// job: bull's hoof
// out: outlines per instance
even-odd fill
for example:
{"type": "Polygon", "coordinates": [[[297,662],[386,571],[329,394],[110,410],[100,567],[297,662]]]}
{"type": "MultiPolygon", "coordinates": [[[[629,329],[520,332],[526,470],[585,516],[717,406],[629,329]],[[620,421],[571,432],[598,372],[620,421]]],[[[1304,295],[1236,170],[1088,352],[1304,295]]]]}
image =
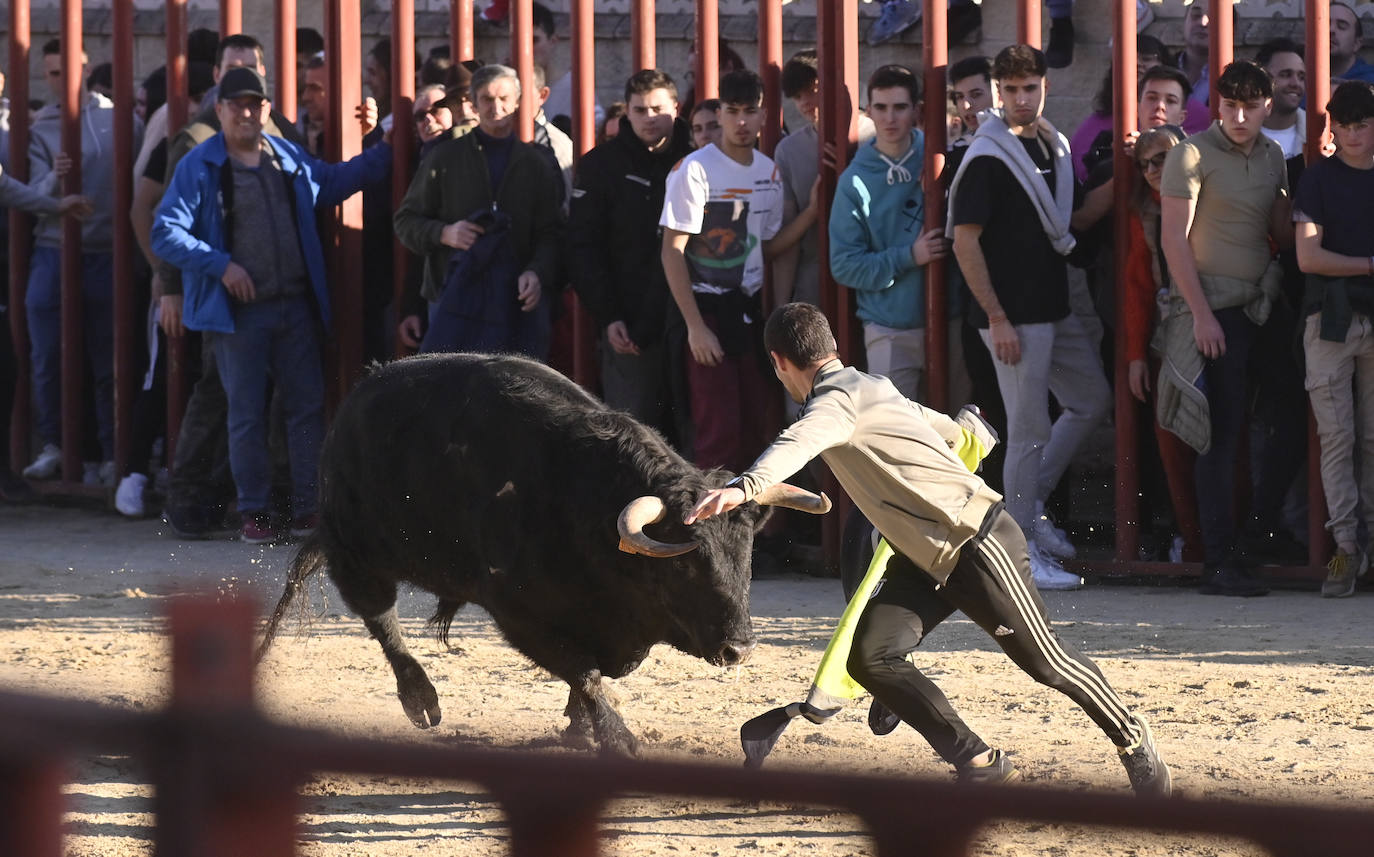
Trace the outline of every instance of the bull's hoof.
{"type": "Polygon", "coordinates": [[[564,746],[572,750],[587,751],[596,750],[598,746],[589,722],[578,722],[574,720],[562,733],[561,739],[564,746]]]}
{"type": "Polygon", "coordinates": [[[640,749],[638,740],[626,729],[622,729],[602,739],[600,743],[600,752],[603,757],[614,758],[635,758],[639,756],[640,749]]]}
{"type": "Polygon", "coordinates": [[[436,690],[421,668],[417,664],[400,672],[397,677],[398,697],[408,718],[418,728],[425,729],[439,724],[442,717],[436,690]]]}

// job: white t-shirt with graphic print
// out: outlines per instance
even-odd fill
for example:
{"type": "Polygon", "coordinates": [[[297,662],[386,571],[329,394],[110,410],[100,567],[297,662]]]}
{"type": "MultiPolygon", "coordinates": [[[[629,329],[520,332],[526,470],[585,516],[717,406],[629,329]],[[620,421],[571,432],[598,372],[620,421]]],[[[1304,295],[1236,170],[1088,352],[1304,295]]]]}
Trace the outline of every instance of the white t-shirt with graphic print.
{"type": "Polygon", "coordinates": [[[755,150],[751,164],[744,166],[723,153],[715,144],[710,144],[680,160],[668,177],[660,225],[689,234],[685,255],[694,293],[723,294],[735,289],[752,296],[763,287],[762,242],[775,236],[782,225],[783,210],[781,177],[772,159],[755,150]]]}

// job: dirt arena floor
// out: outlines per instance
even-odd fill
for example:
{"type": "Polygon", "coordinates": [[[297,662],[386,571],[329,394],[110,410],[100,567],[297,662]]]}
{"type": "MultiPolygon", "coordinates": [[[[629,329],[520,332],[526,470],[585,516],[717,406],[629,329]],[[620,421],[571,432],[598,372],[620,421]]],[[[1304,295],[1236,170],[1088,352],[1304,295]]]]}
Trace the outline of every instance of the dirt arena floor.
{"type": "MultiPolygon", "coordinates": [[[[1332,602],[1311,592],[1281,591],[1259,599],[1207,598],[1187,588],[1101,586],[1045,596],[1060,636],[1094,657],[1126,701],[1150,718],[1179,792],[1190,796],[1374,808],[1374,592],[1332,602]]],[[[252,547],[233,542],[181,542],[156,521],[130,522],[92,510],[0,506],[0,687],[68,696],[141,711],[157,707],[167,694],[166,643],[159,633],[167,599],[187,590],[248,592],[275,601],[292,548],[252,547]]],[[[320,588],[312,600],[316,620],[306,633],[289,626],[260,670],[261,703],[271,716],[291,724],[435,746],[487,746],[519,752],[557,752],[566,689],[506,646],[480,611],[467,607],[455,620],[450,652],[420,628],[433,599],[409,593],[400,605],[413,648],[439,690],[444,722],[425,733],[410,726],[395,697],[393,679],[375,643],[329,592],[320,588]]],[[[726,671],[659,646],[636,673],[612,684],[619,708],[650,758],[741,764],[737,727],[766,709],[802,698],[841,607],[838,581],[795,577],[756,581],[751,601],[759,647],[745,668],[726,671]]],[[[917,658],[988,741],[1007,750],[1031,787],[1127,793],[1127,780],[1111,746],[1071,702],[1025,678],[974,625],[957,616],[931,636],[917,658]]],[[[306,855],[492,855],[505,853],[508,834],[498,804],[471,784],[320,774],[305,787],[299,853],[306,855]]],[[[845,813],[789,806],[726,805],[704,800],[628,795],[605,812],[605,855],[871,854],[863,824],[845,813]]],[[[151,799],[146,776],[126,758],[76,759],[70,786],[67,855],[111,857],[152,854],[151,799]]],[[[796,720],[775,749],[769,767],[951,779],[946,767],[909,728],[879,739],[865,728],[865,699],[823,726],[796,720]]],[[[1264,854],[1242,841],[1042,824],[1003,823],[986,828],[973,853],[985,855],[1102,855],[1144,857],[1264,854]]]]}

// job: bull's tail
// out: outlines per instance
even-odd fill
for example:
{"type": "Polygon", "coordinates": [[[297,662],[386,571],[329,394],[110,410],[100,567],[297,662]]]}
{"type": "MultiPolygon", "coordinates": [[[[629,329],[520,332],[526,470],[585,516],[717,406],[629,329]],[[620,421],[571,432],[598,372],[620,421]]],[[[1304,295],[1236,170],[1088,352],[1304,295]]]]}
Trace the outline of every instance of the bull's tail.
{"type": "Polygon", "coordinates": [[[285,589],[268,621],[255,655],[255,662],[260,662],[273,642],[286,611],[297,593],[303,590],[308,579],[327,566],[327,558],[318,534],[308,537],[292,560],[288,573],[285,589]]]}

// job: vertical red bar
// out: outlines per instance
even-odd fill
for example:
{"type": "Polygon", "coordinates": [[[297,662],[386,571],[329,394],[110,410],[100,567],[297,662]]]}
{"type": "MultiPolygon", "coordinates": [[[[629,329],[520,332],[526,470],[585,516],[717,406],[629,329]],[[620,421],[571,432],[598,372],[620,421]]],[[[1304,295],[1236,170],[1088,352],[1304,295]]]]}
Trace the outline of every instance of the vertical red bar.
{"type": "MultiPolygon", "coordinates": [[[[1136,167],[1121,144],[1137,128],[1136,39],[1137,11],[1134,0],[1115,0],[1113,7],[1113,101],[1115,105],[1113,135],[1114,228],[1116,300],[1116,331],[1124,331],[1127,325],[1124,289],[1127,252],[1130,240],[1129,203],[1136,167]]],[[[1115,516],[1116,526],[1116,561],[1123,563],[1137,558],[1140,523],[1139,473],[1136,455],[1139,443],[1138,404],[1129,391],[1128,356],[1119,343],[1114,351],[1116,454],[1115,516]]]]}
{"type": "Polygon", "coordinates": [[[573,99],[572,105],[573,137],[576,155],[580,157],[595,146],[597,134],[595,123],[595,54],[594,3],[589,0],[571,0],[571,36],[573,99]]]}
{"type": "Polygon", "coordinates": [[[297,114],[297,92],[299,84],[297,76],[297,45],[296,41],[297,13],[295,0],[275,0],[275,22],[276,102],[276,107],[282,115],[293,119],[297,114]]]}
{"type": "MultiPolygon", "coordinates": [[[[336,404],[346,395],[361,368],[362,356],[362,248],[361,244],[362,202],[360,194],[355,194],[339,205],[333,226],[330,280],[333,322],[333,374],[330,400],[336,404]]],[[[330,127],[326,136],[328,160],[341,162],[361,152],[361,130],[353,118],[355,107],[362,102],[360,71],[362,67],[360,0],[333,0],[325,5],[326,42],[329,73],[330,127]]]]}
{"type": "MultiPolygon", "coordinates": [[[[117,224],[113,237],[114,407],[114,432],[116,473],[123,474],[132,441],[133,404],[138,391],[133,358],[136,336],[143,330],[134,310],[133,277],[134,250],[132,234],[125,216],[116,216],[113,223],[117,224]]],[[[114,210],[119,213],[131,211],[133,179],[130,167],[134,161],[132,116],[134,111],[133,0],[114,0],[112,61],[114,94],[114,210]]]]}
{"type": "Polygon", "coordinates": [[[764,82],[764,108],[766,117],[761,136],[761,150],[771,157],[782,134],[783,110],[781,84],[781,70],[783,63],[782,17],[782,0],[759,0],[758,18],[759,22],[759,70],[764,82]]]}
{"type": "MultiPolygon", "coordinates": [[[[68,215],[62,219],[61,246],[61,412],[62,480],[79,484],[82,479],[82,428],[84,416],[82,310],[82,247],[81,222],[68,215]]],[[[61,106],[61,143],[63,152],[71,156],[71,168],[61,181],[61,194],[80,194],[82,181],[82,145],[81,122],[83,54],[82,29],[82,6],[80,0],[61,0],[61,56],[63,95],[61,106]]]]}
{"type": "MultiPolygon", "coordinates": [[[[1328,118],[1326,106],[1330,98],[1330,0],[1305,0],[1307,119],[1305,156],[1309,165],[1322,157],[1321,147],[1328,137],[1328,118]]],[[[1324,566],[1331,554],[1331,537],[1324,527],[1328,511],[1321,479],[1320,458],[1320,439],[1309,406],[1308,457],[1308,509],[1309,565],[1315,568],[1324,566]]]]}
{"type": "Polygon", "coordinates": [[[654,0],[633,0],[631,7],[632,66],[635,71],[656,67],[656,21],[654,0]]]}
{"type": "MultiPolygon", "coordinates": [[[[925,201],[925,229],[943,228],[945,219],[944,195],[938,180],[944,167],[947,131],[945,111],[948,56],[947,0],[925,0],[923,17],[924,113],[925,146],[922,181],[925,201]]],[[[940,412],[949,409],[948,322],[947,263],[938,260],[926,266],[926,325],[927,405],[940,412]]]]}
{"type": "Polygon", "coordinates": [[[200,724],[228,715],[238,723],[261,718],[254,707],[253,644],[259,609],[253,601],[200,597],[180,599],[169,610],[172,651],[172,692],[167,715],[182,728],[170,730],[166,755],[176,758],[157,767],[158,853],[229,857],[250,854],[265,857],[291,857],[295,852],[297,799],[294,786],[297,772],[288,763],[255,770],[249,783],[244,765],[232,755],[242,752],[230,743],[215,741],[216,733],[200,724]]]}
{"type": "Polygon", "coordinates": [[[533,72],[534,64],[532,50],[533,26],[533,15],[532,0],[510,0],[511,36],[510,54],[520,80],[521,94],[517,126],[518,139],[528,142],[532,141],[534,133],[534,120],[537,112],[533,72]]]}
{"type": "Polygon", "coordinates": [[[718,0],[696,0],[696,63],[694,68],[695,82],[695,98],[697,102],[717,97],[719,84],[719,19],[718,0]]]}
{"type": "Polygon", "coordinates": [[[1019,0],[1017,11],[1017,42],[1039,48],[1041,47],[1041,0],[1019,0]]]}
{"type": "Polygon", "coordinates": [[[1216,82],[1224,68],[1232,62],[1234,57],[1234,34],[1235,8],[1232,0],[1209,0],[1209,21],[1208,28],[1210,47],[1210,55],[1208,65],[1208,82],[1209,104],[1213,120],[1217,118],[1220,100],[1215,94],[1216,82]]]}
{"type": "MultiPolygon", "coordinates": [[[[391,36],[391,98],[393,122],[391,144],[393,148],[392,181],[392,210],[398,209],[408,188],[417,149],[413,116],[415,93],[415,0],[393,0],[391,36]]],[[[411,253],[393,236],[393,307],[399,310],[404,299],[405,286],[412,261],[411,253]]],[[[396,355],[403,356],[405,352],[398,340],[396,355]]]]}
{"type": "MultiPolygon", "coordinates": [[[[573,138],[578,159],[595,145],[597,133],[595,125],[595,33],[594,5],[592,0],[572,0],[571,11],[572,73],[573,77],[573,138]]],[[[595,329],[589,315],[574,292],[571,303],[573,318],[573,377],[576,382],[590,390],[596,385],[595,344],[595,329]]]]}
{"type": "MultiPolygon", "coordinates": [[[[188,33],[187,0],[166,0],[165,20],[167,79],[167,135],[169,143],[187,123],[189,111],[186,46],[188,33]]],[[[166,454],[168,463],[173,461],[181,423],[188,399],[185,336],[170,336],[166,337],[167,419],[167,433],[166,454]]]]}
{"type": "MultiPolygon", "coordinates": [[[[18,471],[29,461],[31,412],[30,349],[26,320],[26,289],[32,240],[32,219],[16,207],[9,210],[9,323],[14,351],[15,391],[12,412],[0,416],[11,423],[9,458],[13,470],[18,471]]],[[[8,45],[10,98],[17,109],[29,102],[30,0],[10,0],[8,45]]],[[[16,121],[11,124],[9,140],[9,173],[18,180],[26,182],[29,177],[28,160],[29,130],[27,122],[16,121]]]]}
{"type": "Polygon", "coordinates": [[[239,34],[243,32],[242,0],[220,0],[219,7],[219,22],[221,38],[231,35],[239,34]]]}
{"type": "Polygon", "coordinates": [[[4,807],[6,818],[0,825],[0,854],[28,857],[59,857],[63,852],[62,816],[66,802],[62,793],[65,778],[62,765],[53,759],[43,761],[27,760],[0,765],[0,806],[4,807]]]}
{"type": "MultiPolygon", "coordinates": [[[[817,5],[819,79],[820,88],[819,133],[822,153],[830,143],[838,155],[833,168],[820,158],[820,211],[831,210],[839,175],[847,165],[851,143],[856,141],[856,119],[859,102],[858,55],[858,17],[857,0],[836,0],[817,5]]],[[[830,272],[828,230],[823,223],[818,232],[820,243],[820,304],[835,330],[840,357],[847,363],[852,362],[856,336],[851,291],[838,286],[830,272]]],[[[837,566],[843,527],[851,504],[831,475],[827,474],[825,487],[837,504],[835,513],[822,518],[822,546],[828,562],[837,566]]]]}
{"type": "Polygon", "coordinates": [[[473,15],[473,0],[451,0],[450,13],[450,22],[452,43],[451,48],[452,58],[455,63],[472,60],[474,56],[473,15]]]}

